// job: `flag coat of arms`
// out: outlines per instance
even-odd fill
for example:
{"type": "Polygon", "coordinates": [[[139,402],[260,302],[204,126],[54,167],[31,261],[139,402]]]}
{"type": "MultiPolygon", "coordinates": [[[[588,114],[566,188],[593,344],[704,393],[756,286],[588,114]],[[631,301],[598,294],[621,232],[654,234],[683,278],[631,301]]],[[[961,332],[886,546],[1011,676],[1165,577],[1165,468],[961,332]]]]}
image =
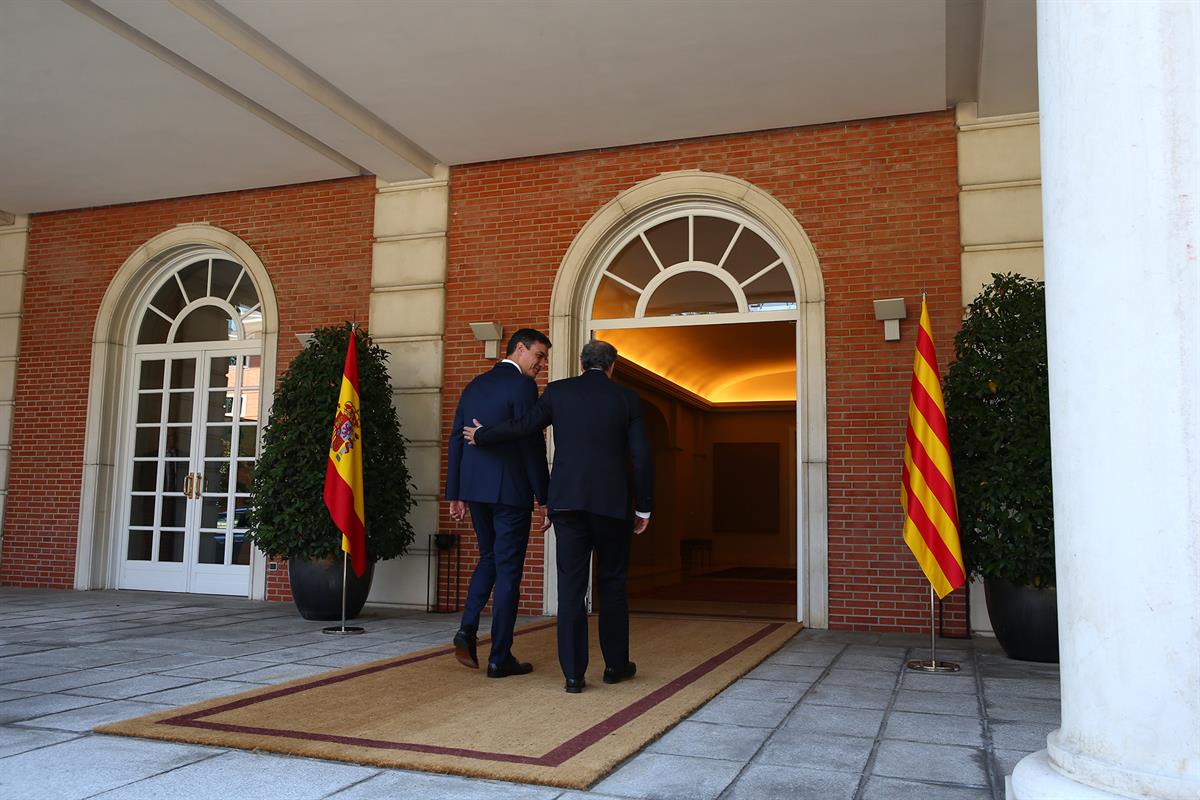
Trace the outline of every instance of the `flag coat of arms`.
{"type": "Polygon", "coordinates": [[[904,514],[903,537],[938,596],[942,598],[965,583],[965,571],[960,542],[960,531],[951,461],[945,408],[928,310],[923,296],[910,393],[901,487],[901,504],[904,514]]]}
{"type": "Polygon", "coordinates": [[[363,488],[361,413],[355,333],[351,331],[328,454],[324,493],[325,503],[337,528],[342,532],[342,550],[348,554],[356,574],[361,576],[366,569],[364,495],[363,488]]]}

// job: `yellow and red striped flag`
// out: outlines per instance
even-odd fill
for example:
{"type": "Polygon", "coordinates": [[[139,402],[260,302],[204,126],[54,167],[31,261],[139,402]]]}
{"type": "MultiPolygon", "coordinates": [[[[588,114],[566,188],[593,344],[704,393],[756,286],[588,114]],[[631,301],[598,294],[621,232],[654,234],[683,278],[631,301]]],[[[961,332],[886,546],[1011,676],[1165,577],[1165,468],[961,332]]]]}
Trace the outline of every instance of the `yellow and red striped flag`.
{"type": "Polygon", "coordinates": [[[947,421],[929,315],[923,295],[910,395],[901,487],[901,504],[904,514],[903,537],[940,599],[965,583],[965,569],[961,550],[955,488],[950,456],[947,421]]]}
{"type": "Polygon", "coordinates": [[[361,414],[355,332],[351,330],[328,456],[323,498],[335,524],[342,533],[342,550],[349,554],[355,573],[361,577],[366,568],[365,524],[363,484],[361,414]]]}

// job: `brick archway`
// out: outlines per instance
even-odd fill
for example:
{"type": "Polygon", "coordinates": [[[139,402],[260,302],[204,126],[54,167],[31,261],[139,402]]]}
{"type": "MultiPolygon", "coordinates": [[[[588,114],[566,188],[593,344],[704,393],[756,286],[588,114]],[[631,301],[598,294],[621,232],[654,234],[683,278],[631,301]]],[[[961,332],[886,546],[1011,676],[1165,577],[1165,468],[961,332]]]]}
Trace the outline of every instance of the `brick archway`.
{"type": "MultiPolygon", "coordinates": [[[[576,356],[587,335],[590,301],[610,244],[647,214],[668,205],[700,200],[721,203],[753,219],[772,234],[787,255],[797,289],[797,372],[801,380],[796,406],[798,479],[797,494],[797,553],[799,586],[798,616],[808,627],[828,627],[828,548],[825,369],[824,283],[816,251],[802,226],[778,200],[747,181],[716,173],[691,170],[663,174],[632,186],[608,202],[584,224],[569,247],[558,269],[550,303],[551,337],[557,346],[551,352],[551,376],[564,376],[572,373],[576,356]]],[[[552,537],[547,540],[544,604],[547,613],[552,613],[558,602],[552,537]]]]}
{"type": "MultiPolygon", "coordinates": [[[[114,500],[118,475],[118,434],[124,399],[124,377],[131,326],[143,295],[162,272],[180,259],[207,251],[243,264],[254,283],[262,305],[263,329],[262,397],[272,397],[279,320],[278,305],[266,267],[251,247],[236,235],[215,226],[200,223],[178,226],[150,239],[129,255],[110,282],[98,310],[93,333],[75,571],[75,589],[113,588],[116,584],[114,543],[115,538],[114,500]]],[[[257,551],[251,559],[251,597],[260,598],[265,595],[265,560],[257,551]]]]}

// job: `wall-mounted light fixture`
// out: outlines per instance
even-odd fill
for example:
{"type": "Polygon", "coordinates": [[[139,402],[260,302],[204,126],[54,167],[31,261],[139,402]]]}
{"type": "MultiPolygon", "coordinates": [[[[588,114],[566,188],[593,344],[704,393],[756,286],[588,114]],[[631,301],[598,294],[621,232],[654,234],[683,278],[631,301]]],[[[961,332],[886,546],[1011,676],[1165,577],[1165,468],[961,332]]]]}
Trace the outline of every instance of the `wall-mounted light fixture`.
{"type": "Polygon", "coordinates": [[[884,323],[884,341],[897,341],[901,338],[900,333],[900,320],[906,319],[906,307],[904,298],[892,298],[888,299],[873,300],[875,319],[884,323]]]}
{"type": "Polygon", "coordinates": [[[470,326],[475,338],[485,343],[484,359],[499,359],[499,344],[503,336],[503,327],[497,322],[471,322],[470,326]]]}

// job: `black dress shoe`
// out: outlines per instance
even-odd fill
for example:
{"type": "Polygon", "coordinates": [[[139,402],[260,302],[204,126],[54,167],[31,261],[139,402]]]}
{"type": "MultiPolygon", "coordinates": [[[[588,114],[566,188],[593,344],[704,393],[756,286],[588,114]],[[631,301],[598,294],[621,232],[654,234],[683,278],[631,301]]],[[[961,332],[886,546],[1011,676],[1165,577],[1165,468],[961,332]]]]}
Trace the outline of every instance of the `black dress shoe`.
{"type": "Polygon", "coordinates": [[[489,663],[487,669],[487,677],[492,678],[500,678],[518,675],[523,675],[532,672],[533,668],[531,663],[527,662],[521,662],[510,656],[508,660],[500,664],[493,664],[489,663]]]}
{"type": "Polygon", "coordinates": [[[630,660],[623,668],[617,669],[606,667],[603,673],[602,681],[606,684],[615,684],[633,677],[636,673],[636,664],[630,660]]]}
{"type": "Polygon", "coordinates": [[[575,694],[580,693],[584,690],[586,683],[584,678],[567,678],[565,681],[565,692],[575,694]]]}
{"type": "Polygon", "coordinates": [[[479,665],[477,654],[477,639],[476,632],[461,628],[456,633],[453,639],[453,644],[455,648],[455,656],[458,661],[465,666],[477,669],[479,665]]]}

